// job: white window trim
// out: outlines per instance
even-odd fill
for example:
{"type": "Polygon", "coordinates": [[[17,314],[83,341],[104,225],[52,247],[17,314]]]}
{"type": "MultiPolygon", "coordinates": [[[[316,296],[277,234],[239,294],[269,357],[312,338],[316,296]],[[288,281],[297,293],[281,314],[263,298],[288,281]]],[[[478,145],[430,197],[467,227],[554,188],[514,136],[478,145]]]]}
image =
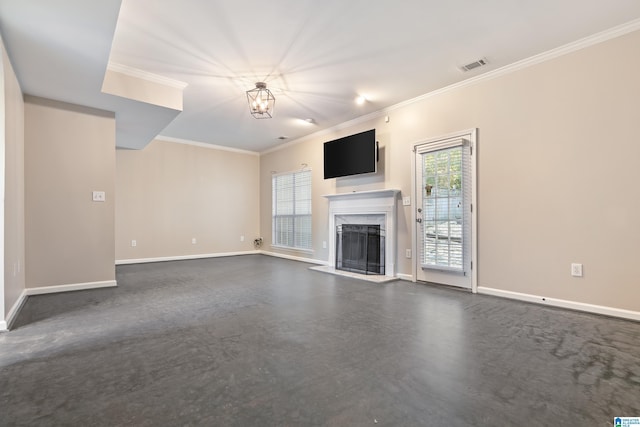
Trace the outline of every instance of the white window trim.
{"type": "MultiPolygon", "coordinates": [[[[285,250],[310,254],[314,254],[313,245],[313,236],[311,235],[310,243],[311,247],[307,248],[301,247],[283,245],[274,243],[276,234],[273,212],[273,193],[274,189],[273,184],[273,178],[280,176],[290,175],[304,172],[308,172],[310,174],[311,182],[310,181],[311,210],[309,215],[313,224],[313,206],[312,191],[313,185],[312,181],[313,177],[311,168],[305,167],[302,169],[276,173],[271,174],[272,184],[272,205],[271,224],[272,228],[271,243],[270,247],[274,249],[285,250]]],[[[311,225],[311,234],[313,231],[313,225],[311,225]]]]}
{"type": "MultiPolygon", "coordinates": [[[[471,289],[472,293],[478,293],[478,238],[477,234],[478,224],[477,181],[478,177],[477,172],[477,157],[478,143],[477,128],[470,129],[416,142],[412,144],[412,153],[415,157],[416,146],[435,142],[439,140],[461,138],[468,138],[472,147],[471,162],[472,185],[471,192],[471,201],[473,209],[471,215],[471,225],[472,229],[471,238],[471,259],[472,263],[471,284],[471,289]]],[[[416,224],[416,209],[412,209],[411,219],[412,251],[413,255],[417,253],[416,224]]],[[[416,174],[415,161],[411,161],[411,193],[416,199],[416,174]]],[[[417,270],[418,268],[417,257],[412,264],[412,274],[411,281],[417,282],[417,270]]]]}

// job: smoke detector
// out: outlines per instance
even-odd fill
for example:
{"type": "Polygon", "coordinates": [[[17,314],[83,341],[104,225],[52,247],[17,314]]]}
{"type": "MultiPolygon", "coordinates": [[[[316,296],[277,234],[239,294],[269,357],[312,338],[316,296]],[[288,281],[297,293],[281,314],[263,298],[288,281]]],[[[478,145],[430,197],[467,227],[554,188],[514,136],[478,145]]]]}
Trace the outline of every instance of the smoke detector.
{"type": "Polygon", "coordinates": [[[467,72],[480,67],[487,65],[488,62],[487,62],[486,58],[482,58],[467,64],[460,67],[462,71],[467,72]]]}

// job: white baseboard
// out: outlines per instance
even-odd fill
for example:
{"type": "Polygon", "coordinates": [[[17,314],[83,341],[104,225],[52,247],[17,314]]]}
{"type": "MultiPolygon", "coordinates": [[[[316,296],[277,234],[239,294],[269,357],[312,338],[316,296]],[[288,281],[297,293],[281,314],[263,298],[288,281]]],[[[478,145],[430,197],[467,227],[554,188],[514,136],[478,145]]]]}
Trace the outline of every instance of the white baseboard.
{"type": "Polygon", "coordinates": [[[27,297],[27,292],[25,288],[22,292],[17,300],[7,314],[6,319],[1,321],[0,322],[0,331],[5,331],[11,329],[12,326],[17,317],[18,314],[26,301],[27,297]]]}
{"type": "Polygon", "coordinates": [[[27,296],[36,295],[64,292],[68,292],[82,290],[95,289],[109,287],[117,287],[117,282],[113,279],[108,281],[102,281],[60,285],[26,288],[25,291],[27,296]]]}
{"type": "Polygon", "coordinates": [[[171,261],[188,260],[210,258],[236,256],[243,255],[260,254],[262,252],[256,250],[252,251],[231,252],[221,253],[199,254],[178,256],[158,257],[151,258],[131,259],[116,260],[114,264],[118,265],[136,264],[145,263],[162,262],[171,261]]]}
{"type": "Polygon", "coordinates": [[[303,262],[312,264],[328,266],[329,265],[328,261],[324,261],[310,258],[296,256],[266,251],[263,250],[259,252],[264,255],[281,258],[286,259],[303,262]]]}
{"type": "Polygon", "coordinates": [[[396,273],[396,276],[398,279],[413,282],[415,282],[414,276],[410,274],[408,274],[396,273]]]}
{"type": "Polygon", "coordinates": [[[610,307],[559,299],[497,289],[479,286],[477,290],[479,294],[483,294],[535,303],[574,310],[633,320],[640,321],[640,312],[610,307]]]}
{"type": "Polygon", "coordinates": [[[69,284],[51,286],[47,286],[28,288],[24,289],[17,301],[9,311],[5,320],[0,321],[0,331],[10,330],[18,314],[24,305],[28,296],[54,293],[103,288],[108,287],[116,287],[118,283],[114,280],[109,281],[103,281],[69,284]]]}

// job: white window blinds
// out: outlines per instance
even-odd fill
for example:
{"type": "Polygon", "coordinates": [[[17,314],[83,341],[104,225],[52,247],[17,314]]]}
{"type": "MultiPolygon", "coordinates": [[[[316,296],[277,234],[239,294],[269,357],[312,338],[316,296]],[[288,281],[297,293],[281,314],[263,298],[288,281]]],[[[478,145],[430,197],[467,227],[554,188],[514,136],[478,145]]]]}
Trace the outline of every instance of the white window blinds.
{"type": "Polygon", "coordinates": [[[469,269],[471,224],[470,217],[470,204],[471,190],[469,145],[463,140],[454,140],[435,146],[430,146],[428,151],[422,153],[423,199],[423,246],[421,250],[422,268],[441,268],[464,272],[469,269]]]}
{"type": "Polygon", "coordinates": [[[312,249],[311,236],[312,232],[311,201],[311,170],[274,175],[272,179],[272,245],[301,249],[312,249]]]}

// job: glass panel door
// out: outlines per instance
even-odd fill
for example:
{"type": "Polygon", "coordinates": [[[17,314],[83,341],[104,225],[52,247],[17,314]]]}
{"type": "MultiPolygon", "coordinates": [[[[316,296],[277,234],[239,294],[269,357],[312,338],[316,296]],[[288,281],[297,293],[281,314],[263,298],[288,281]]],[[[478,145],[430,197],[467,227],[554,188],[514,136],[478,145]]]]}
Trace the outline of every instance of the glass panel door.
{"type": "Polygon", "coordinates": [[[423,230],[422,267],[444,267],[463,272],[463,250],[462,231],[463,227],[462,158],[462,146],[433,152],[428,152],[421,154],[422,164],[423,185],[425,193],[423,200],[423,230]]]}
{"type": "Polygon", "coordinates": [[[470,145],[466,139],[457,138],[452,140],[443,140],[416,146],[416,181],[417,259],[417,280],[471,288],[471,200],[470,145]]]}

